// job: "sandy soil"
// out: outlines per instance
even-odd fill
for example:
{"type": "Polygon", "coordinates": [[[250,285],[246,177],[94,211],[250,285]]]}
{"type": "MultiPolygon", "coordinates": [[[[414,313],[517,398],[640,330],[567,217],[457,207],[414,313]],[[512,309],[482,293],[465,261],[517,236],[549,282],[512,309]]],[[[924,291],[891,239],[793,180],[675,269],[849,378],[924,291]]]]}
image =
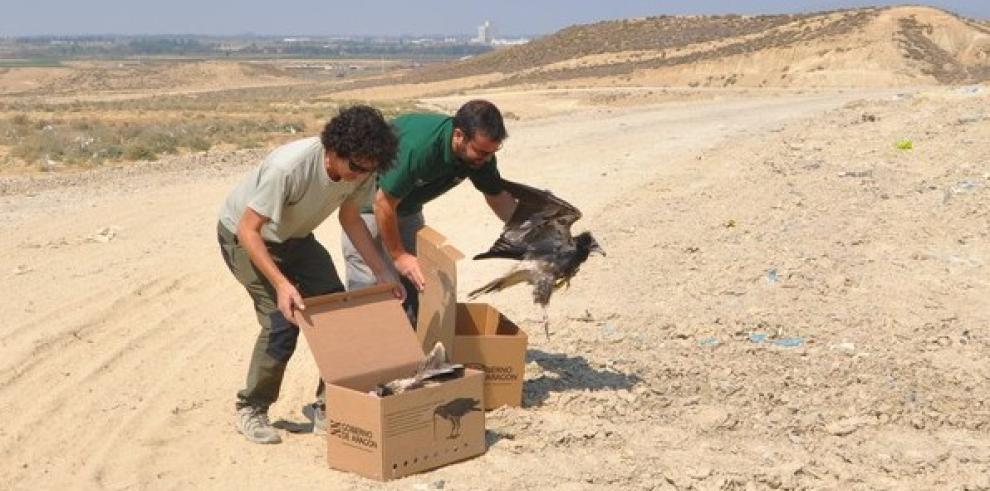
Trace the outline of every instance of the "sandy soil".
{"type": "MultiPolygon", "coordinates": [[[[549,489],[799,489],[985,489],[990,487],[989,306],[990,111],[985,87],[892,93],[729,94],[651,104],[608,106],[609,97],[573,100],[507,92],[490,97],[522,118],[509,121],[510,138],[499,158],[505,175],[553,190],[586,212],[576,228],[593,230],[610,256],[589,260],[571,288],[552,300],[549,342],[535,328],[539,313],[522,289],[485,298],[532,332],[523,407],[488,413],[488,452],[478,458],[384,485],[325,468],[321,437],[288,433],[280,446],[249,445],[233,428],[233,394],[240,388],[256,327],[248,298],[224,268],[214,240],[215,215],[226,192],[263,153],[205,154],[117,171],[0,181],[0,283],[5,294],[0,300],[0,489],[549,489]],[[894,148],[901,139],[910,139],[913,150],[894,148]]],[[[427,220],[469,255],[487,248],[500,228],[471,186],[463,186],[427,207],[427,220]]],[[[317,370],[302,342],[271,416],[296,423],[314,388],[317,370]]],[[[509,267],[507,263],[464,261],[459,272],[461,295],[509,267]]],[[[316,233],[339,259],[337,227],[330,221],[316,233]]],[[[428,101],[441,107],[456,106],[463,98],[428,101]]]]}

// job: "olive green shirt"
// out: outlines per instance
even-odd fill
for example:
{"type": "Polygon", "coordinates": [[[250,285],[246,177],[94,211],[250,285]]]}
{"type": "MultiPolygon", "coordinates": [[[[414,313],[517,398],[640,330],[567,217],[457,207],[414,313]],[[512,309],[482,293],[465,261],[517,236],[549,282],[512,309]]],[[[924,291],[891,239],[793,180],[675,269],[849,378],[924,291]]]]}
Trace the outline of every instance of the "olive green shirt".
{"type": "MultiPolygon", "coordinates": [[[[473,169],[458,159],[451,148],[453,129],[453,118],[436,114],[406,114],[393,119],[393,123],[400,140],[396,163],[388,172],[379,176],[377,185],[385,192],[401,199],[397,211],[398,216],[407,216],[420,212],[424,204],[453,188],[466,178],[470,179],[475,188],[488,195],[498,194],[502,189],[495,155],[479,169],[473,169]]],[[[370,212],[370,206],[363,211],[370,212]]]]}

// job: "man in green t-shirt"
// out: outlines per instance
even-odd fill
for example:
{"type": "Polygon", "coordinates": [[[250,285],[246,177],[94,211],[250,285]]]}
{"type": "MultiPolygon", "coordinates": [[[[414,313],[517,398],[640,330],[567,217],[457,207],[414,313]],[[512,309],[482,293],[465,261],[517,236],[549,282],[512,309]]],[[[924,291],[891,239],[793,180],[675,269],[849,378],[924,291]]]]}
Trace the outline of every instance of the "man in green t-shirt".
{"type": "MultiPolygon", "coordinates": [[[[425,279],[415,254],[416,232],[425,225],[422,210],[423,205],[451,189],[466,178],[482,193],[487,204],[504,223],[510,218],[515,208],[515,199],[503,189],[495,155],[508,135],[499,109],[489,101],[473,100],[464,104],[453,117],[435,114],[406,114],[392,120],[400,141],[395,165],[388,171],[379,174],[378,189],[374,194],[372,206],[365,208],[362,217],[375,238],[379,239],[384,254],[391,258],[394,269],[400,274],[407,293],[405,305],[410,319],[415,323],[418,307],[417,292],[423,290],[425,279]]],[[[360,255],[352,242],[343,237],[343,250],[347,264],[348,290],[373,285],[377,276],[360,255]]]]}
{"type": "MultiPolygon", "coordinates": [[[[299,331],[293,323],[293,310],[304,310],[303,298],[341,291],[343,287],[328,252],[314,237],[313,230],[338,208],[341,227],[380,282],[398,285],[398,277],[390,272],[360,214],[361,206],[373,188],[372,172],[389,170],[397,148],[397,137],[379,111],[368,106],[354,106],[344,109],[327,123],[320,136],[295,141],[276,148],[228,196],[221,210],[217,231],[223,259],[237,280],[244,286],[252,300],[261,328],[248,369],[246,387],[237,394],[237,429],[251,441],[258,443],[279,443],[282,439],[267,417],[269,406],[276,401],[287,363],[295,349],[299,331]]],[[[317,402],[308,406],[316,428],[325,421],[324,385],[321,379],[317,389],[317,402]]],[[[396,286],[396,297],[403,298],[402,287],[396,286]]]]}

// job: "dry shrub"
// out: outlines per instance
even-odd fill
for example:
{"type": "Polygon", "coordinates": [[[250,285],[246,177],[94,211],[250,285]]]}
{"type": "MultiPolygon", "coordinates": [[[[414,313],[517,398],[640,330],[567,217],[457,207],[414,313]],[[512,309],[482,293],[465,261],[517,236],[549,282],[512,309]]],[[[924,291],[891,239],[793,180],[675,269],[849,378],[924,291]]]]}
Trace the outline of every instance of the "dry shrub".
{"type": "Polygon", "coordinates": [[[78,119],[67,122],[59,120],[34,120],[24,115],[17,115],[5,120],[0,120],[0,144],[11,147],[10,156],[26,163],[45,163],[50,160],[73,165],[98,165],[106,161],[131,160],[155,160],[161,156],[182,151],[205,151],[220,143],[232,144],[241,148],[256,148],[278,135],[297,134],[306,130],[306,123],[300,120],[286,121],[269,117],[261,121],[252,119],[194,118],[177,121],[142,121],[111,123],[89,119],[78,119]]]}

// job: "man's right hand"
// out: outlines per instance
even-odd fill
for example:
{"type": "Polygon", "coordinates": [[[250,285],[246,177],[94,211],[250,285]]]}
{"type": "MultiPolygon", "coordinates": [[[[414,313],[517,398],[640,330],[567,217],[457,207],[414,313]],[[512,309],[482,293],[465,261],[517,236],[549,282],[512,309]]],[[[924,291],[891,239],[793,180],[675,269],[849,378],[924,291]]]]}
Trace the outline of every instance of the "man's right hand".
{"type": "Polygon", "coordinates": [[[277,306],[279,310],[290,323],[296,324],[294,317],[294,310],[306,310],[301,296],[295,286],[287,282],[276,287],[277,301],[277,306]]]}
{"type": "Polygon", "coordinates": [[[417,290],[421,292],[425,286],[425,278],[419,265],[417,257],[408,253],[404,253],[394,260],[394,264],[397,271],[404,277],[411,281],[417,290]]]}

